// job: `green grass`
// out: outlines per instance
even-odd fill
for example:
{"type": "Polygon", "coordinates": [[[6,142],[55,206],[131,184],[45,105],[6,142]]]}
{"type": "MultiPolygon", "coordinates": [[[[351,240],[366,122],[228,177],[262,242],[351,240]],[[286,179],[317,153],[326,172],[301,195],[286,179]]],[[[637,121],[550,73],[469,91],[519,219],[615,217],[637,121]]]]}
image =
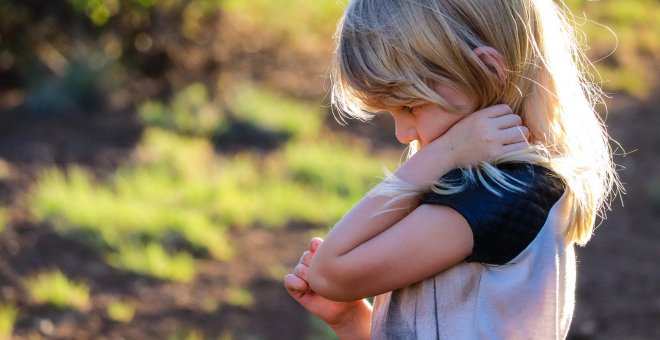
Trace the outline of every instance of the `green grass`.
{"type": "Polygon", "coordinates": [[[236,88],[227,94],[229,108],[238,119],[275,132],[280,132],[292,137],[307,138],[318,135],[325,116],[319,103],[306,103],[289,98],[274,91],[245,84],[236,88]]]}
{"type": "Polygon", "coordinates": [[[298,143],[288,145],[284,151],[285,159],[290,169],[290,173],[294,180],[322,190],[325,193],[330,193],[339,197],[345,197],[352,201],[357,200],[365,194],[365,189],[377,183],[378,177],[383,174],[382,169],[384,165],[382,160],[368,156],[368,152],[365,148],[350,147],[330,137],[315,143],[298,143]]]}
{"type": "Polygon", "coordinates": [[[154,243],[148,243],[145,245],[131,245],[121,246],[114,252],[107,256],[108,263],[118,268],[162,279],[180,282],[189,282],[195,278],[196,272],[196,268],[194,260],[191,255],[185,252],[178,252],[174,254],[169,254],[160,244],[154,243]]]}
{"type": "Polygon", "coordinates": [[[0,233],[2,233],[6,227],[7,223],[7,213],[5,208],[4,207],[0,207],[0,233]]]}
{"type": "Polygon", "coordinates": [[[283,151],[262,160],[246,154],[229,157],[218,157],[204,140],[178,136],[159,130],[148,130],[136,153],[139,166],[121,168],[105,182],[98,182],[83,168],[73,167],[64,172],[54,169],[45,172],[39,179],[32,201],[32,212],[38,219],[52,222],[58,232],[91,238],[110,264],[118,268],[163,279],[184,282],[195,279],[195,259],[189,253],[168,251],[160,244],[175,235],[196,248],[207,251],[214,259],[227,260],[233,256],[233,250],[224,233],[230,228],[251,227],[281,228],[291,221],[328,226],[335,222],[369,189],[381,172],[381,162],[363,150],[351,148],[336,141],[313,143],[292,143],[283,151]],[[336,176],[342,172],[348,176],[336,176]]]}
{"type": "Polygon", "coordinates": [[[225,302],[229,305],[243,308],[247,309],[251,308],[254,304],[255,300],[251,292],[247,289],[240,287],[231,287],[226,290],[225,302]]]}
{"type": "Polygon", "coordinates": [[[13,333],[14,326],[18,316],[18,310],[14,305],[4,303],[0,303],[0,340],[10,339],[13,333]]]}
{"type": "Polygon", "coordinates": [[[39,220],[50,220],[60,232],[87,231],[97,235],[104,245],[113,248],[126,241],[142,238],[157,240],[165,233],[177,233],[194,245],[207,250],[218,259],[231,257],[231,249],[223,235],[228,228],[258,225],[274,228],[281,227],[291,220],[306,221],[313,224],[328,224],[336,220],[370,188],[382,173],[382,161],[368,154],[368,150],[357,147],[350,147],[327,136],[326,141],[313,143],[302,141],[291,143],[283,150],[265,158],[244,154],[227,157],[216,156],[206,140],[178,136],[159,130],[148,130],[136,153],[137,165],[120,169],[104,183],[96,182],[91,174],[83,168],[72,167],[65,172],[54,169],[47,171],[40,177],[31,203],[33,213],[39,220]]]}
{"type": "Polygon", "coordinates": [[[44,272],[40,273],[26,281],[25,287],[34,301],[38,303],[47,304],[60,309],[74,308],[72,309],[85,310],[89,305],[89,287],[83,283],[76,282],[69,279],[61,272],[57,271],[44,272]]]}
{"type": "Polygon", "coordinates": [[[275,1],[271,0],[226,0],[222,2],[221,8],[234,20],[240,25],[242,31],[259,32],[254,38],[272,39],[279,37],[284,38],[290,48],[298,50],[313,50],[323,47],[327,47],[335,29],[336,23],[343,11],[345,0],[318,0],[314,1],[302,0],[275,1]]]}
{"type": "MultiPolygon", "coordinates": [[[[303,102],[269,89],[246,83],[226,92],[224,98],[226,108],[218,108],[204,85],[197,83],[185,87],[166,103],[147,101],[138,107],[139,115],[147,127],[132,156],[132,164],[120,167],[107,177],[98,178],[88,169],[76,166],[61,169],[53,168],[44,170],[31,194],[30,209],[36,220],[51,222],[59,233],[79,238],[96,247],[108,263],[118,268],[167,280],[186,282],[195,279],[195,259],[188,251],[222,261],[230,260],[235,253],[226,236],[230,228],[281,228],[292,222],[302,222],[316,227],[333,225],[375,183],[382,172],[382,162],[361,145],[347,145],[322,128],[326,115],[320,104],[303,102]],[[227,128],[229,113],[232,119],[287,137],[284,146],[268,154],[242,153],[231,155],[219,155],[209,140],[227,128]]],[[[227,4],[232,10],[248,10],[238,3],[227,4]]],[[[258,1],[253,9],[266,4],[258,1]]],[[[321,13],[310,7],[310,13],[321,13]]]]}
{"type": "Polygon", "coordinates": [[[232,250],[225,237],[226,226],[216,217],[218,210],[211,205],[215,193],[213,185],[217,180],[212,168],[217,166],[212,148],[206,140],[178,136],[159,130],[148,130],[136,153],[140,166],[121,168],[104,183],[96,182],[91,174],[83,168],[71,167],[65,172],[55,169],[46,170],[39,179],[31,204],[33,214],[39,219],[53,222],[57,230],[63,233],[78,233],[91,234],[102,247],[116,250],[126,244],[135,245],[138,239],[156,242],[169,235],[178,235],[186,240],[194,247],[205,250],[215,258],[223,260],[231,257],[232,250]]]}
{"type": "Polygon", "coordinates": [[[133,319],[135,312],[135,305],[131,303],[127,302],[117,301],[113,301],[108,304],[106,310],[107,314],[110,319],[119,322],[124,323],[128,323],[133,319]]]}
{"type": "Polygon", "coordinates": [[[202,331],[195,329],[187,329],[185,330],[180,330],[172,334],[168,335],[167,339],[170,340],[200,340],[204,339],[204,335],[202,331]]]}
{"type": "MultiPolygon", "coordinates": [[[[10,174],[10,167],[8,163],[0,157],[0,180],[4,180],[9,178],[10,174]]],[[[0,233],[2,233],[6,227],[8,222],[8,216],[6,207],[0,206],[0,233]]]]}
{"type": "Polygon", "coordinates": [[[206,297],[203,301],[201,306],[203,311],[207,313],[215,313],[220,307],[220,302],[217,298],[206,297]]]}
{"type": "Polygon", "coordinates": [[[180,133],[191,135],[207,136],[214,132],[222,121],[223,115],[218,105],[213,103],[210,99],[205,85],[199,83],[195,83],[187,86],[177,93],[167,105],[157,101],[152,100],[148,100],[139,105],[138,112],[139,116],[146,125],[159,127],[180,133]]]}
{"type": "Polygon", "coordinates": [[[660,3],[654,0],[614,1],[600,1],[572,0],[566,2],[572,10],[578,17],[582,17],[584,13],[589,21],[585,21],[579,18],[577,27],[587,35],[587,42],[590,47],[588,53],[592,60],[598,60],[612,53],[609,62],[598,62],[594,65],[604,80],[603,86],[607,90],[622,90],[640,97],[648,95],[652,85],[657,81],[657,72],[649,71],[656,69],[660,63],[660,19],[660,3]]]}
{"type": "Polygon", "coordinates": [[[291,269],[287,268],[283,264],[279,263],[275,263],[275,264],[270,265],[267,269],[266,273],[267,277],[274,281],[279,282],[289,273],[291,269]]]}

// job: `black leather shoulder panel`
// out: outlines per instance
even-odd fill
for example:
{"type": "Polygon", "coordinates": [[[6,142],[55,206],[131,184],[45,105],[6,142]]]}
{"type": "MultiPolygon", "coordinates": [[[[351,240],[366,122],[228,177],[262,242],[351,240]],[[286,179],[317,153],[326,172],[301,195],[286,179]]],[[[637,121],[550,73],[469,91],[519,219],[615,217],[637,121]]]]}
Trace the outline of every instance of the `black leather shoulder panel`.
{"type": "MultiPolygon", "coordinates": [[[[438,204],[445,205],[457,211],[467,220],[473,233],[474,243],[473,251],[466,261],[498,265],[506,264],[528,247],[538,234],[545,223],[550,210],[563,194],[565,186],[561,179],[551,171],[541,166],[525,164],[506,164],[497,167],[506,174],[524,183],[523,192],[509,191],[497,186],[490,179],[486,180],[503,195],[499,196],[486,189],[481,183],[469,183],[465,191],[450,195],[440,195],[434,192],[427,193],[422,198],[421,204],[438,204]]],[[[454,170],[442,177],[446,181],[456,181],[462,178],[460,170],[454,170]]]]}

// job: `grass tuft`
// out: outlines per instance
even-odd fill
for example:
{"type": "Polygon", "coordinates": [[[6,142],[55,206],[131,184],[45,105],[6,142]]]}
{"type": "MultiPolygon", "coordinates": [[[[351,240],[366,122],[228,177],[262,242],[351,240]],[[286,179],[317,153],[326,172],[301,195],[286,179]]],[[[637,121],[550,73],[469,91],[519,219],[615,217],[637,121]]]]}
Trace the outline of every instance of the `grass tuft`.
{"type": "Polygon", "coordinates": [[[193,280],[196,274],[196,269],[193,257],[186,252],[179,252],[173,255],[168,254],[160,244],[154,243],[150,243],[145,246],[140,246],[132,245],[122,246],[115,252],[109,255],[107,259],[110,264],[118,268],[129,270],[136,273],[148,275],[158,278],[180,282],[189,282],[193,280]]]}
{"type": "Polygon", "coordinates": [[[135,312],[135,305],[131,303],[127,302],[118,301],[114,301],[109,303],[106,310],[108,317],[112,320],[123,323],[128,323],[133,319],[135,312]]]}
{"type": "Polygon", "coordinates": [[[167,339],[170,340],[200,340],[204,339],[204,335],[202,331],[195,329],[189,329],[187,330],[181,330],[169,335],[168,335],[167,339]]]}
{"type": "Polygon", "coordinates": [[[166,105],[157,101],[149,100],[141,104],[138,109],[139,116],[146,125],[158,127],[188,135],[207,136],[213,132],[222,121],[223,115],[216,105],[210,101],[206,87],[200,83],[194,83],[184,88],[176,94],[172,100],[166,105]]]}
{"type": "Polygon", "coordinates": [[[228,305],[239,307],[247,309],[251,308],[254,304],[254,298],[251,292],[245,288],[239,287],[231,287],[227,289],[225,298],[228,305]]]}
{"type": "Polygon", "coordinates": [[[238,120],[246,121],[253,125],[268,129],[274,132],[280,132],[293,137],[308,137],[318,135],[324,120],[324,115],[319,104],[307,104],[284,96],[273,91],[251,85],[242,85],[230,96],[229,108],[238,120]]]}
{"type": "Polygon", "coordinates": [[[10,339],[13,333],[14,326],[16,322],[18,315],[18,310],[14,305],[4,303],[0,303],[0,340],[10,339]]]}
{"type": "Polygon", "coordinates": [[[6,209],[4,207],[0,207],[0,233],[2,233],[6,227],[8,221],[6,209]]]}
{"type": "Polygon", "coordinates": [[[61,271],[57,271],[44,272],[39,274],[32,278],[27,280],[26,285],[27,290],[36,302],[53,306],[60,309],[75,308],[73,309],[84,310],[89,306],[89,287],[83,283],[79,283],[68,279],[61,271]]]}

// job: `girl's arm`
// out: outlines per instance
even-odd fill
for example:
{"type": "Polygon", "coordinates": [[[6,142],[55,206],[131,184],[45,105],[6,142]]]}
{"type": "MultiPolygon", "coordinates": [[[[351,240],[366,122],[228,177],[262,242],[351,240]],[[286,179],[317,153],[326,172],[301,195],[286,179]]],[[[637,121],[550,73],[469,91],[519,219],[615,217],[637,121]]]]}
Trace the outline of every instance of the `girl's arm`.
{"type": "Polygon", "coordinates": [[[309,250],[304,252],[294,270],[292,274],[285,275],[284,284],[289,294],[306,309],[327,323],[339,337],[341,339],[369,339],[372,307],[365,299],[347,302],[338,302],[327,299],[317,294],[309,288],[307,274],[309,265],[316,251],[323,241],[321,238],[312,238],[309,250]]]}
{"type": "MultiPolygon", "coordinates": [[[[463,261],[471,252],[473,243],[471,230],[463,217],[452,209],[444,206],[418,205],[417,199],[407,199],[390,208],[402,208],[379,214],[389,197],[365,197],[337,223],[316,253],[309,266],[308,280],[311,290],[329,299],[339,301],[351,301],[397,289],[422,280],[463,261]]],[[[412,184],[420,185],[432,182],[454,168],[493,159],[505,153],[527,147],[525,137],[526,129],[519,127],[520,121],[512,123],[510,107],[503,105],[497,105],[474,113],[459,122],[442,136],[425,147],[398,169],[395,175],[401,179],[412,184]]]]}

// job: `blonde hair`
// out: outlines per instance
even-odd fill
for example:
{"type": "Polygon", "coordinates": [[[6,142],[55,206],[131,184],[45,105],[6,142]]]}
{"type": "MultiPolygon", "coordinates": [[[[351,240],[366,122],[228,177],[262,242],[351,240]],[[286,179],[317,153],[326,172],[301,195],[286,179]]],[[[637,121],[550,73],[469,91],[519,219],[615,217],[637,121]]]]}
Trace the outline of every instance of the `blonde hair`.
{"type": "MultiPolygon", "coordinates": [[[[587,77],[586,68],[591,65],[582,52],[568,18],[567,11],[550,0],[356,0],[350,2],[338,25],[332,75],[332,101],[342,117],[368,120],[377,112],[433,101],[447,111],[458,111],[433,89],[437,83],[462,91],[474,102],[471,112],[499,103],[508,104],[530,130],[531,149],[506,155],[496,162],[524,162],[542,165],[556,172],[565,183],[570,204],[569,225],[566,231],[566,241],[584,244],[590,239],[597,214],[608,208],[613,188],[620,188],[605,127],[595,110],[595,105],[602,97],[601,90],[587,77]],[[488,45],[501,53],[507,65],[506,74],[497,74],[477,57],[473,49],[488,45]]],[[[485,177],[489,177],[506,190],[520,190],[520,184],[515,184],[494,166],[483,162],[462,172],[467,181],[475,178],[486,185],[485,177]]],[[[407,187],[390,176],[377,191],[399,199],[431,189],[407,187]]],[[[445,194],[463,190],[446,183],[436,183],[432,190],[445,194]]]]}

